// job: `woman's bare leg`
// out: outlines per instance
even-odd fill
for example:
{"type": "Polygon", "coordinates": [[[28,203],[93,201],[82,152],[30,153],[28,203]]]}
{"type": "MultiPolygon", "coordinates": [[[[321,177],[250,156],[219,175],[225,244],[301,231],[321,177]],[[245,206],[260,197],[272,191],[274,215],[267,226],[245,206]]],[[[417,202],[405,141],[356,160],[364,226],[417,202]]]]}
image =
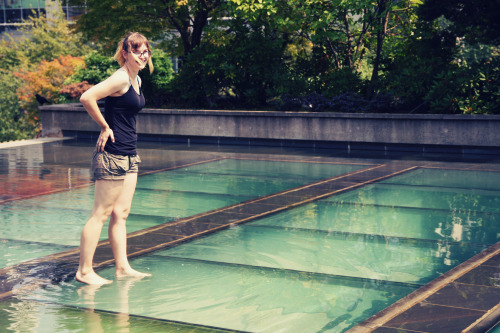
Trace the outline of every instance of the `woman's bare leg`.
{"type": "Polygon", "coordinates": [[[150,274],[138,272],[130,267],[127,255],[126,220],[130,212],[131,205],[137,182],[137,173],[127,173],[121,193],[114,205],[109,225],[109,236],[115,260],[116,270],[115,275],[118,277],[132,276],[130,277],[141,277],[150,276],[150,274]]]}
{"type": "Polygon", "coordinates": [[[80,253],[80,260],[78,269],[75,277],[78,281],[89,284],[102,284],[111,283],[112,281],[103,278],[96,274],[93,268],[93,258],[100,236],[102,228],[112,211],[113,207],[123,188],[124,181],[120,180],[97,180],[95,186],[94,206],[91,216],[85,225],[81,234],[80,253]]]}

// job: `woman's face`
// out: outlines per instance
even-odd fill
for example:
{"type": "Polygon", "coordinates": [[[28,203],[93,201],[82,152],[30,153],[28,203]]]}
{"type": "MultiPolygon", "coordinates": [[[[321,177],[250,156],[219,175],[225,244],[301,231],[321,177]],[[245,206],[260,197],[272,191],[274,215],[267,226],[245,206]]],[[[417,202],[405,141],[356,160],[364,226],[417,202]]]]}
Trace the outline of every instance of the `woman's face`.
{"type": "Polygon", "coordinates": [[[125,58],[127,61],[128,65],[135,69],[140,70],[144,69],[147,63],[150,56],[150,52],[146,44],[143,44],[138,47],[139,48],[133,49],[128,53],[127,53],[125,58]]]}

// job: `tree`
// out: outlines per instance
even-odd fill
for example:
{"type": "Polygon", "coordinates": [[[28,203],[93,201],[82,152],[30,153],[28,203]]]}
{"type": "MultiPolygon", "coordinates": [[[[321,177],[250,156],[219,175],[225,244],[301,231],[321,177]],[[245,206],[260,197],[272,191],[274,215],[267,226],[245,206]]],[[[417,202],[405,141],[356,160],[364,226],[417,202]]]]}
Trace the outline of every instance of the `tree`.
{"type": "Polygon", "coordinates": [[[412,21],[415,17],[415,10],[423,2],[419,0],[367,0],[355,1],[335,0],[331,1],[321,0],[300,0],[280,1],[264,0],[256,2],[251,0],[233,0],[237,5],[238,11],[253,19],[258,18],[255,12],[262,11],[274,18],[278,17],[284,29],[291,31],[310,41],[317,55],[329,60],[330,66],[324,71],[340,71],[348,68],[352,71],[360,72],[367,60],[371,60],[371,83],[368,90],[369,95],[373,94],[378,80],[381,59],[384,55],[384,42],[387,36],[392,36],[391,41],[394,43],[410,34],[413,27],[412,21]],[[367,59],[368,54],[371,58],[367,59]]]}
{"type": "MultiPolygon", "coordinates": [[[[43,15],[39,17],[34,16],[26,21],[27,25],[21,28],[22,38],[9,38],[0,40],[0,99],[0,141],[30,138],[34,138],[40,128],[40,120],[37,109],[38,103],[35,98],[36,91],[30,98],[21,100],[16,93],[22,94],[22,98],[28,97],[24,94],[34,88],[28,85],[28,73],[35,71],[41,61],[50,62],[55,58],[64,57],[69,55],[80,56],[89,52],[92,47],[81,42],[81,35],[72,31],[64,17],[60,7],[50,18],[43,15]],[[14,73],[24,73],[15,77],[14,73]]],[[[38,80],[35,74],[29,79],[38,80]]]]}
{"type": "Polygon", "coordinates": [[[91,51],[92,47],[81,42],[81,34],[75,33],[69,26],[60,6],[54,10],[53,16],[49,17],[42,15],[38,17],[33,16],[28,20],[24,22],[28,24],[20,28],[22,38],[11,38],[0,41],[0,68],[11,70],[18,67],[25,68],[29,68],[35,66],[41,61],[49,61],[62,55],[81,56],[91,51]]]}
{"type": "Polygon", "coordinates": [[[427,0],[417,11],[418,16],[417,27],[413,35],[408,37],[395,48],[391,58],[386,58],[384,63],[385,71],[382,79],[385,87],[407,103],[409,112],[450,113],[498,113],[500,108],[500,89],[498,68],[500,49],[498,45],[499,30],[491,30],[497,23],[491,20],[492,2],[479,2],[470,0],[450,1],[427,0]]]}
{"type": "Polygon", "coordinates": [[[408,38],[411,32],[413,27],[410,23],[418,5],[422,4],[422,0],[411,0],[407,1],[391,0],[377,0],[372,15],[374,23],[373,25],[376,35],[376,41],[375,54],[372,63],[373,68],[369,86],[367,90],[367,96],[370,97],[374,94],[378,81],[384,41],[390,32],[400,38],[403,37],[408,38]]]}
{"type": "Polygon", "coordinates": [[[442,52],[450,55],[448,63],[435,72],[435,81],[425,99],[430,101],[431,111],[440,113],[444,107],[455,113],[498,113],[500,109],[500,85],[499,81],[500,46],[500,24],[497,13],[500,4],[499,0],[486,1],[464,0],[453,1],[445,0],[441,1],[427,0],[419,11],[424,37],[430,39],[436,35],[441,37],[435,43],[442,52]]]}
{"type": "Polygon", "coordinates": [[[187,55],[200,44],[204,30],[209,20],[216,17],[221,9],[222,0],[126,0],[121,1],[107,0],[73,0],[72,2],[86,7],[86,11],[77,19],[77,30],[83,33],[88,40],[103,41],[108,49],[113,49],[116,45],[118,40],[130,31],[137,31],[142,33],[152,40],[163,40],[172,30],[176,30],[180,37],[181,54],[187,55]]]}
{"type": "Polygon", "coordinates": [[[149,67],[140,72],[140,74],[142,81],[142,88],[148,105],[155,107],[161,107],[165,105],[167,101],[167,97],[171,87],[169,85],[173,78],[173,72],[172,63],[168,54],[159,49],[154,49],[152,53],[152,58],[154,66],[154,71],[150,74],[149,67]]]}
{"type": "Polygon", "coordinates": [[[474,0],[426,0],[424,4],[419,11],[420,18],[427,22],[433,22],[440,17],[445,18],[451,24],[446,28],[457,37],[462,38],[466,38],[469,43],[479,43],[497,45],[500,43],[500,21],[498,18],[498,10],[500,7],[500,0],[490,0],[486,1],[474,0]]]}

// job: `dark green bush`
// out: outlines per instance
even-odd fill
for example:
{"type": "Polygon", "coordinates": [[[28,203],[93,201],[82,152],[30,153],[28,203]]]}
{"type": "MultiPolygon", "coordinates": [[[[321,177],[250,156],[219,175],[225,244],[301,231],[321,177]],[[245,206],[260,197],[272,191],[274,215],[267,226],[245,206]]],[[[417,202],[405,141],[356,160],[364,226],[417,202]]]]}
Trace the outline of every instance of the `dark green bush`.
{"type": "Polygon", "coordinates": [[[156,108],[164,106],[168,101],[170,88],[169,84],[173,78],[173,73],[172,62],[169,55],[160,49],[154,49],[152,55],[154,70],[152,75],[149,70],[149,67],[140,72],[140,76],[142,80],[142,87],[148,106],[156,107],[156,108]]]}
{"type": "Polygon", "coordinates": [[[95,51],[93,51],[84,57],[85,63],[85,67],[81,69],[72,77],[72,81],[76,83],[86,81],[91,85],[94,85],[104,80],[111,75],[120,67],[119,65],[112,57],[103,55],[95,51]]]}
{"type": "Polygon", "coordinates": [[[38,123],[29,121],[26,113],[21,110],[18,97],[16,93],[17,89],[21,86],[20,80],[6,71],[0,69],[0,91],[2,92],[0,95],[0,142],[33,138],[37,133],[38,123]]]}
{"type": "Polygon", "coordinates": [[[263,26],[256,27],[234,20],[231,24],[231,34],[217,43],[205,42],[187,56],[178,76],[173,84],[178,103],[193,107],[230,108],[261,108],[266,106],[269,99],[280,94],[289,79],[289,75],[283,59],[285,41],[280,35],[269,33],[263,26]]]}

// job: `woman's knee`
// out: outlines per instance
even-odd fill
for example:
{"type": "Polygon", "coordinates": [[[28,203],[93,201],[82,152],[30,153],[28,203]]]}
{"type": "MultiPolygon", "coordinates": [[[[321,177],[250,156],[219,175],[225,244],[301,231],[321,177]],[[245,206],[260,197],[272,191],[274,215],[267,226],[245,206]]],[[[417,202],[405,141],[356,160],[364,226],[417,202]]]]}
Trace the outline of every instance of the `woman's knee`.
{"type": "Polygon", "coordinates": [[[104,206],[102,205],[98,205],[100,206],[94,206],[91,216],[91,217],[100,222],[105,223],[113,211],[113,207],[112,205],[108,205],[104,206]]]}
{"type": "Polygon", "coordinates": [[[111,215],[112,219],[118,221],[125,221],[128,217],[130,212],[130,208],[126,207],[115,207],[112,212],[111,215]]]}

